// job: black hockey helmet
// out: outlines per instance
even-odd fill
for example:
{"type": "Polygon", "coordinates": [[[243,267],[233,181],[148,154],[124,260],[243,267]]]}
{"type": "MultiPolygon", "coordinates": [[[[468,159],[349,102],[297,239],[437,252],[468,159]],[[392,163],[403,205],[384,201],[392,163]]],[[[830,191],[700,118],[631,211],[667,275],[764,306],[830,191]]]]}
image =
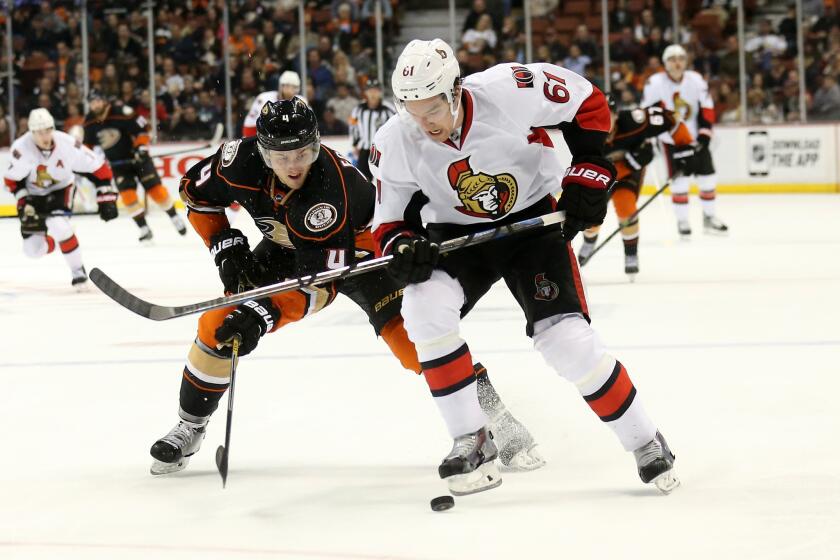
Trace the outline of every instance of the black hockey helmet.
{"type": "Polygon", "coordinates": [[[311,144],[317,144],[319,140],[318,123],[314,112],[301,98],[295,97],[289,100],[269,101],[262,108],[256,124],[258,143],[261,149],[272,151],[284,151],[295,150],[311,144]]]}

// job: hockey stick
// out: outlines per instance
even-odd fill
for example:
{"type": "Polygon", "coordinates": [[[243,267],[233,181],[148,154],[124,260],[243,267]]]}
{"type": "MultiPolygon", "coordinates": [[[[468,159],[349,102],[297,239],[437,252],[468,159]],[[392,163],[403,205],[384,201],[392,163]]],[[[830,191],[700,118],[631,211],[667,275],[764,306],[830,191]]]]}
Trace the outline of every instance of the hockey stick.
{"type": "MultiPolygon", "coordinates": [[[[288,280],[260,288],[197,303],[180,306],[164,306],[151,303],[141,299],[127,291],[98,268],[93,268],[88,276],[96,286],[109,297],[132,312],[151,320],[162,321],[223,307],[249,300],[255,299],[326,283],[335,280],[353,277],[385,267],[390,261],[392,257],[389,255],[356,264],[288,280]]],[[[561,223],[564,221],[564,212],[555,212],[444,241],[440,246],[440,252],[444,253],[502,238],[524,231],[561,223]]]]}
{"type": "Polygon", "coordinates": [[[621,231],[621,229],[631,224],[634,219],[655,199],[671,185],[672,181],[679,175],[674,175],[667,180],[647,201],[625,220],[621,221],[616,229],[594,249],[592,253],[579,265],[582,267],[589,263],[593,256],[597,253],[614,237],[621,231]]]}
{"type": "MultiPolygon", "coordinates": [[[[214,134],[210,141],[203,145],[195,147],[180,149],[169,152],[158,154],[150,154],[150,157],[155,158],[159,158],[172,156],[210,148],[216,146],[220,141],[224,131],[224,125],[218,123],[214,130],[214,134]]],[[[125,165],[134,162],[134,159],[124,159],[109,162],[111,166],[118,165],[125,165]]]]}
{"type": "Polygon", "coordinates": [[[223,488],[225,488],[228,471],[229,451],[231,432],[236,368],[238,356],[240,341],[239,337],[234,337],[232,343],[230,374],[230,382],[228,392],[228,400],[225,439],[224,445],[220,445],[217,449],[216,454],[216,464],[223,481],[223,488]]]}

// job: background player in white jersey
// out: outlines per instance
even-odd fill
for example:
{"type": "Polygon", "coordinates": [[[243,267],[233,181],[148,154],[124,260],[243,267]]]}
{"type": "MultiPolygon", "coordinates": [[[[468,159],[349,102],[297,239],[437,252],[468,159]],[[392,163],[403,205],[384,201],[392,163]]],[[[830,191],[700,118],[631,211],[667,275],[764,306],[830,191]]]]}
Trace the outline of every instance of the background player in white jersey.
{"type": "Polygon", "coordinates": [[[581,76],[552,64],[502,64],[462,80],[454,52],[443,40],[409,42],[399,59],[392,77],[392,88],[401,112],[376,133],[370,167],[378,190],[372,231],[381,253],[394,255],[388,270],[406,283],[402,312],[408,334],[416,348],[426,379],[455,444],[438,469],[454,494],[467,494],[495,487],[502,482],[493,464],[497,451],[478,400],[470,350],[459,334],[460,319],[502,277],[527,317],[527,333],[550,366],[576,386],[595,413],[615,432],[625,449],[634,453],[640,478],[670,492],[678,483],[672,472],[674,456],[644,409],[625,368],[607,353],[589,323],[589,313],[570,240],[579,231],[603,221],[615,169],[602,153],[611,121],[604,95],[581,76]],[[561,175],[563,191],[557,204],[567,213],[564,228],[545,228],[460,250],[438,259],[438,241],[553,212],[561,175]],[[573,157],[571,167],[563,172],[544,127],[560,127],[573,157]]]}
{"type": "Polygon", "coordinates": [[[117,192],[112,183],[112,171],[102,155],[98,155],[68,134],[55,130],[54,119],[45,108],[31,110],[28,121],[29,131],[15,141],[10,149],[11,163],[4,175],[5,185],[15,195],[20,219],[24,254],[36,258],[52,252],[57,243],[72,273],[72,285],[79,287],[88,280],[82,261],[79,244],[69,220],[72,213],[73,197],[75,190],[75,173],[85,174],[96,186],[99,217],[106,221],[117,218],[117,192]]]}
{"type": "Polygon", "coordinates": [[[268,101],[274,101],[291,99],[296,96],[306,101],[304,97],[300,95],[301,82],[298,74],[293,71],[285,71],[280,76],[278,80],[278,89],[275,91],[267,91],[260,94],[255,98],[245,119],[243,124],[242,137],[256,136],[256,122],[262,108],[268,101]]]}
{"type": "MultiPolygon", "coordinates": [[[[715,120],[714,106],[705,81],[699,73],[687,69],[687,54],[683,47],[675,44],[666,48],[663,54],[664,71],[650,76],[644,87],[642,106],[659,105],[678,114],[700,146],[693,164],[704,216],[704,230],[714,233],[724,233],[729,229],[716,215],[716,176],[709,146],[712,135],[712,126],[715,120]]],[[[670,187],[680,235],[691,235],[688,204],[691,176],[685,174],[674,179],[670,187]]],[[[670,173],[675,171],[673,140],[664,137],[662,141],[670,173]]]]}

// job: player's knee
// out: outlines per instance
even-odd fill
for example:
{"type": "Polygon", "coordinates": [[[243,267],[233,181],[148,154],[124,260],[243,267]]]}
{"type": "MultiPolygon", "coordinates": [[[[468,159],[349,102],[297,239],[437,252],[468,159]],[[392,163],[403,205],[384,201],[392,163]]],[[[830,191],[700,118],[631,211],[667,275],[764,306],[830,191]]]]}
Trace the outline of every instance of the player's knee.
{"type": "Polygon", "coordinates": [[[605,354],[603,346],[597,334],[581,314],[565,314],[538,321],[534,327],[534,346],[542,355],[545,360],[558,374],[572,382],[578,383],[590,372],[594,370],[605,354]]]}
{"type": "Polygon", "coordinates": [[[23,239],[23,251],[26,256],[30,258],[38,258],[47,253],[47,243],[44,235],[31,235],[23,239]]]}
{"type": "Polygon", "coordinates": [[[636,196],[632,191],[622,188],[615,191],[612,196],[613,203],[618,217],[623,220],[632,215],[636,210],[636,196]]]}
{"type": "Polygon", "coordinates": [[[138,198],[137,194],[136,189],[131,188],[120,191],[120,198],[125,206],[128,207],[138,204],[138,198]]]}
{"type": "Polygon", "coordinates": [[[159,205],[164,206],[171,206],[171,201],[169,193],[165,187],[160,184],[157,184],[150,188],[148,192],[150,197],[159,205]]]}
{"type": "Polygon", "coordinates": [[[464,303],[464,292],[459,282],[443,271],[436,270],[428,281],[421,283],[408,285],[404,291],[401,314],[404,320],[405,327],[412,342],[419,343],[435,340],[452,333],[457,333],[460,320],[460,311],[464,303]]]}

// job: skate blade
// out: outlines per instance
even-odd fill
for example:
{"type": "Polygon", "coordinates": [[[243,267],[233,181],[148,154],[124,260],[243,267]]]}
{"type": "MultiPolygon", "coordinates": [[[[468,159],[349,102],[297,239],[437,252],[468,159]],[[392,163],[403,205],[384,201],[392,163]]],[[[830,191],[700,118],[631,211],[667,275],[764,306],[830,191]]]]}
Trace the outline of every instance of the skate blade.
{"type": "Polygon", "coordinates": [[[184,470],[188,465],[191,457],[185,457],[175,463],[166,463],[156,460],[154,460],[150,470],[151,474],[157,476],[170,474],[184,470]]]}
{"type": "Polygon", "coordinates": [[[654,478],[652,481],[659,491],[666,495],[670,494],[675,489],[680,486],[681,482],[676,476],[673,469],[671,469],[654,478]]]}
{"type": "Polygon", "coordinates": [[[76,293],[89,293],[93,290],[91,290],[89,282],[88,283],[87,281],[82,283],[74,285],[72,287],[76,293]]]}
{"type": "Polygon", "coordinates": [[[498,487],[502,482],[501,476],[494,462],[489,462],[481,465],[474,471],[470,473],[450,476],[445,479],[448,485],[451,494],[455,496],[464,496],[492,489],[498,487]]]}
{"type": "Polygon", "coordinates": [[[628,279],[630,283],[635,283],[638,272],[626,272],[628,279]]]}
{"type": "Polygon", "coordinates": [[[724,237],[728,236],[729,231],[722,231],[710,228],[704,228],[704,233],[707,235],[717,236],[720,237],[724,237]]]}
{"type": "Polygon", "coordinates": [[[513,455],[508,463],[502,465],[501,471],[506,472],[524,472],[536,470],[545,466],[546,462],[542,457],[535,445],[529,449],[520,451],[513,455]]]}

